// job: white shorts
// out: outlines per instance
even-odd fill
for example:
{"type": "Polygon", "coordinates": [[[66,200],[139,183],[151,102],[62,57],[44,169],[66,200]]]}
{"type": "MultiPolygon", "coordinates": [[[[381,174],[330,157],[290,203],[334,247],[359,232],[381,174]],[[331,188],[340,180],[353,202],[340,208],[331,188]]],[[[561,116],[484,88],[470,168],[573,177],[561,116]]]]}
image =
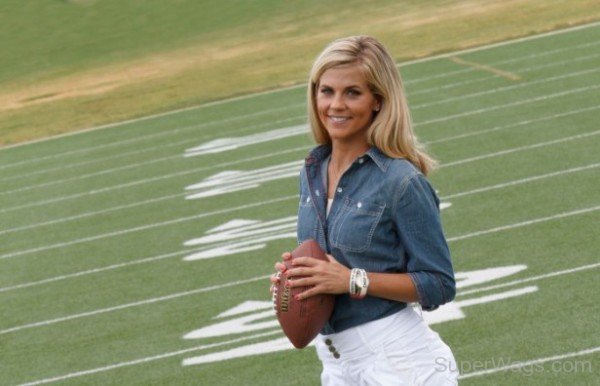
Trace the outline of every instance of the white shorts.
{"type": "Polygon", "coordinates": [[[457,385],[458,372],[455,360],[450,349],[441,339],[437,333],[430,329],[423,319],[412,307],[408,306],[396,314],[330,335],[319,335],[316,339],[316,349],[323,366],[320,383],[325,386],[372,385],[433,385],[437,386],[450,385],[457,385]]]}

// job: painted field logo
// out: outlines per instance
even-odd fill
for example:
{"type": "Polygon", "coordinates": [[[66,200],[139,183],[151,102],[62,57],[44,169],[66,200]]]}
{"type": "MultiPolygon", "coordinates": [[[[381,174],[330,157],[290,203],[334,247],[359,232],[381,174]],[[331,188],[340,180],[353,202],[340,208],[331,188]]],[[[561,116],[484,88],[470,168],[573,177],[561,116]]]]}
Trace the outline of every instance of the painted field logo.
{"type": "MultiPolygon", "coordinates": [[[[293,349],[292,345],[282,333],[274,314],[272,301],[248,300],[214,317],[215,323],[190,332],[182,338],[198,340],[220,337],[224,344],[238,342],[243,345],[231,349],[188,358],[183,360],[182,365],[187,366],[228,360],[243,357],[293,349]],[[240,341],[240,335],[248,340],[264,339],[260,342],[244,345],[240,341]]],[[[488,303],[522,296],[538,291],[538,286],[528,286],[481,296],[462,299],[461,290],[466,294],[472,294],[490,291],[483,289],[465,289],[509,277],[526,269],[526,265],[513,265],[466,272],[457,272],[456,276],[459,300],[447,304],[432,312],[426,312],[422,314],[428,325],[462,319],[466,317],[464,309],[475,305],[488,303]]]]}

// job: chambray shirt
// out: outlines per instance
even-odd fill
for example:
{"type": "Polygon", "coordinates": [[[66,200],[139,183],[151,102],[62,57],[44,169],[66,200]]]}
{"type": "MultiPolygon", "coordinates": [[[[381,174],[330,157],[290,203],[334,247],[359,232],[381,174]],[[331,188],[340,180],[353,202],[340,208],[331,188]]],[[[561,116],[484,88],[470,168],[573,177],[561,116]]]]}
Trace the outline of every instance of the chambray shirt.
{"type": "MultiPolygon", "coordinates": [[[[311,238],[317,240],[322,248],[348,268],[364,268],[367,272],[408,273],[415,285],[423,310],[432,310],[455,298],[455,282],[449,250],[443,232],[439,215],[439,199],[427,180],[416,167],[406,160],[389,158],[374,147],[358,158],[340,178],[329,215],[326,215],[327,189],[326,178],[327,164],[331,151],[330,146],[319,146],[311,151],[300,174],[300,199],[298,215],[297,234],[299,243],[311,238]]],[[[405,303],[369,296],[361,300],[351,299],[348,294],[337,295],[333,314],[321,333],[329,334],[391,315],[406,307],[405,303]]]]}

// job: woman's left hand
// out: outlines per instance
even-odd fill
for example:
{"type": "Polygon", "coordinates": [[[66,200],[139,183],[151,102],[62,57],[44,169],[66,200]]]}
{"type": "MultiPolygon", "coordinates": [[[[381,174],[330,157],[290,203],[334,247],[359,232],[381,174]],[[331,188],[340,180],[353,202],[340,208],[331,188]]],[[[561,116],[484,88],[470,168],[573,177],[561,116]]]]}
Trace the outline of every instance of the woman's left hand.
{"type": "Polygon", "coordinates": [[[351,270],[341,264],[332,256],[327,253],[328,262],[309,257],[299,257],[292,260],[293,268],[287,270],[284,274],[287,278],[287,282],[290,287],[309,286],[313,287],[297,295],[297,300],[301,300],[319,294],[340,294],[348,292],[348,288],[351,270]],[[293,277],[303,277],[296,279],[293,277]]]}

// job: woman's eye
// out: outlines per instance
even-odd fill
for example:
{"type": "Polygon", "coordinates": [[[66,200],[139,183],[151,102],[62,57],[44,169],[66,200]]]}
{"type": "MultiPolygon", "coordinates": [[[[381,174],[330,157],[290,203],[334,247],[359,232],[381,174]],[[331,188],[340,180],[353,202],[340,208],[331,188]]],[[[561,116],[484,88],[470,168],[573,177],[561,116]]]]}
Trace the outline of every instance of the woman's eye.
{"type": "Polygon", "coordinates": [[[332,91],[330,90],[332,89],[324,88],[319,91],[323,94],[331,94],[332,91]]]}
{"type": "Polygon", "coordinates": [[[352,96],[356,96],[360,95],[360,91],[356,90],[348,90],[348,95],[352,96]]]}

